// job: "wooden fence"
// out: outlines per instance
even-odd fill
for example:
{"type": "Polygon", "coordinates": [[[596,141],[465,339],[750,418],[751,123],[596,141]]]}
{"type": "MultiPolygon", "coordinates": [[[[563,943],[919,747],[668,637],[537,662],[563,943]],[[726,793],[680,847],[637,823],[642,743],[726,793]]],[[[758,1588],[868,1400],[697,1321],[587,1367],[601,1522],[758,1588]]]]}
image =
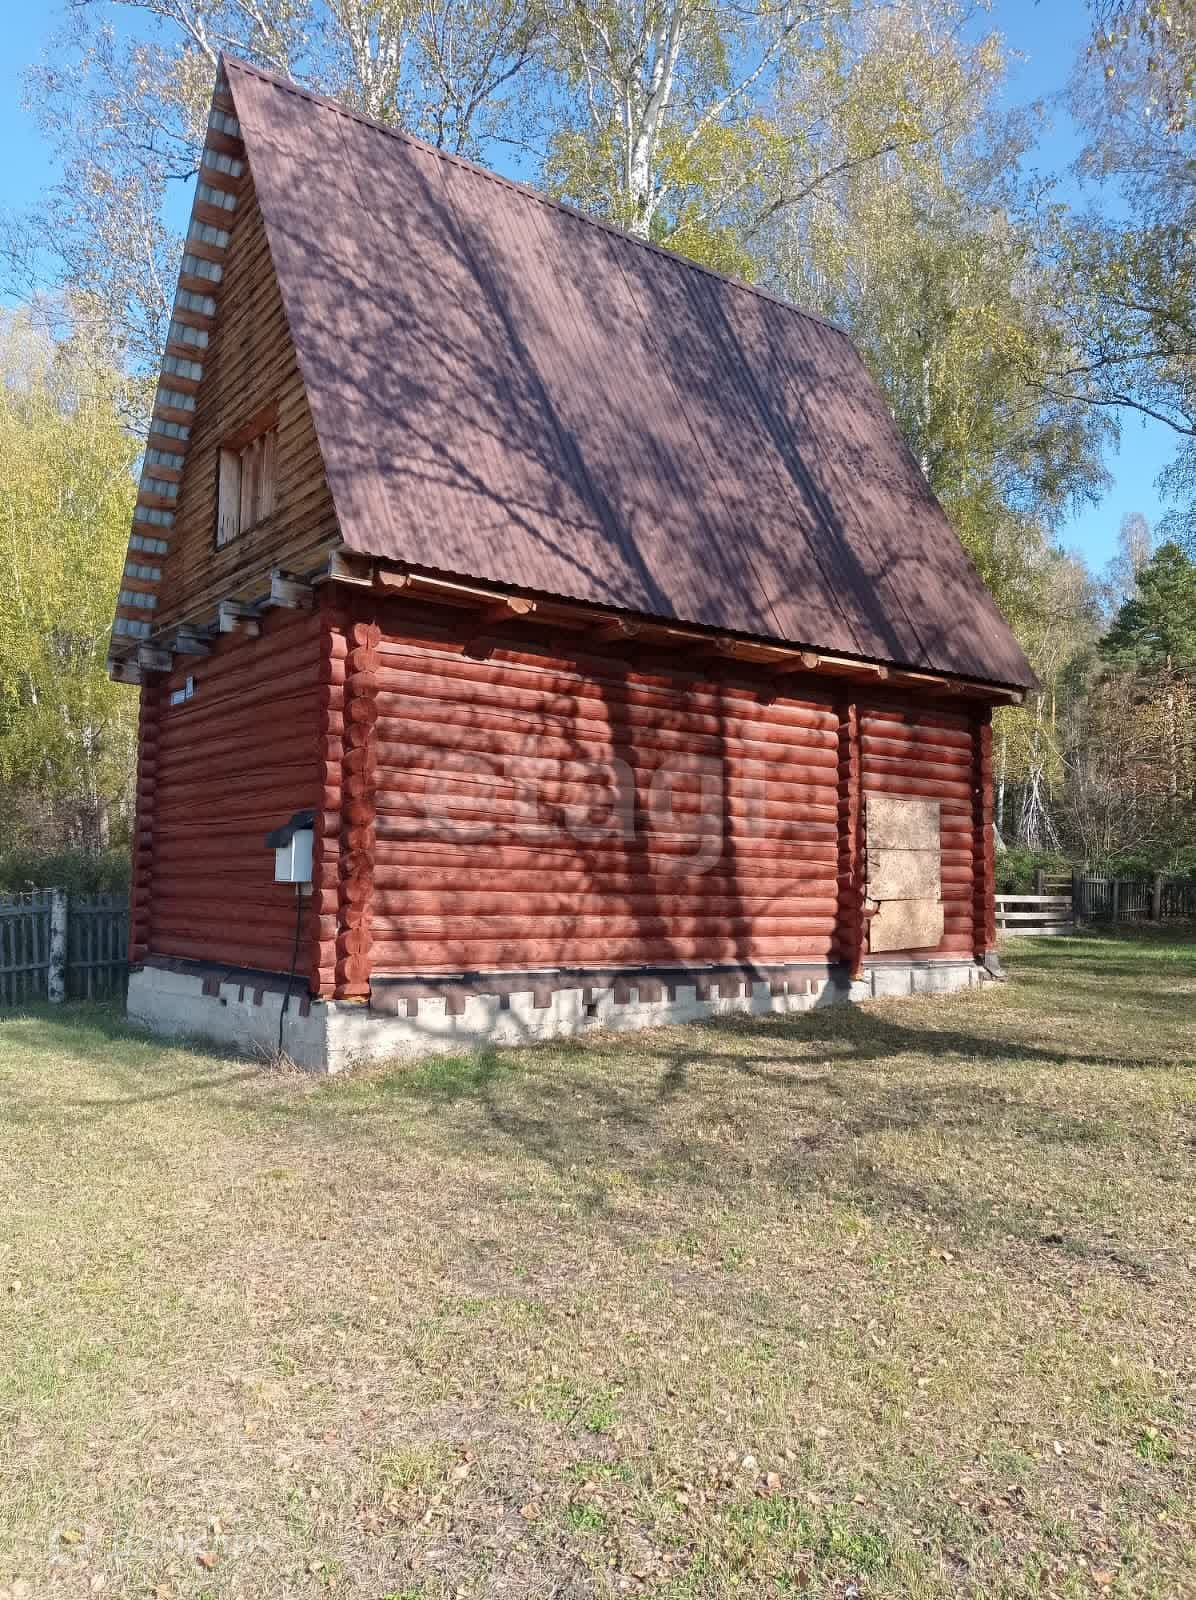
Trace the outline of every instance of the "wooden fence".
{"type": "Polygon", "coordinates": [[[1075,932],[1075,921],[1071,894],[1015,893],[995,896],[997,932],[1019,936],[1040,935],[1067,935],[1075,932]]]}
{"type": "Polygon", "coordinates": [[[1150,879],[1119,879],[1077,871],[1072,875],[1038,873],[1034,892],[996,895],[997,930],[1012,935],[1066,935],[1087,924],[1196,919],[1196,881],[1168,879],[1159,874],[1150,879]]]}
{"type": "Polygon", "coordinates": [[[128,908],[125,895],[68,896],[64,890],[50,890],[0,896],[0,1007],[19,1006],[33,1001],[105,998],[123,993],[127,970],[128,908]]]}
{"type": "Polygon", "coordinates": [[[1170,880],[1159,874],[1149,879],[1117,879],[1106,876],[1076,873],[1073,886],[1076,921],[1082,923],[1108,923],[1196,918],[1196,882],[1188,880],[1170,880]]]}

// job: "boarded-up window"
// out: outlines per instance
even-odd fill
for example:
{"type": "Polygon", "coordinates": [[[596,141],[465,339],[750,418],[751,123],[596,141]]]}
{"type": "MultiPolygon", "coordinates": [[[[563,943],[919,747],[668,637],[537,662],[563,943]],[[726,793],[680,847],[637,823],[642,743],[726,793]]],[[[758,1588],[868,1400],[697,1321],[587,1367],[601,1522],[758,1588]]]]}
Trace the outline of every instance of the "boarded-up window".
{"type": "Polygon", "coordinates": [[[270,425],[246,441],[230,443],[220,451],[216,543],[219,548],[256,526],[272,514],[274,504],[276,429],[270,425]]]}
{"type": "Polygon", "coordinates": [[[944,918],[941,894],[941,858],[940,809],[938,801],[897,799],[886,796],[868,795],[866,803],[867,897],[876,910],[869,922],[869,952],[936,947],[943,938],[944,918]]]}

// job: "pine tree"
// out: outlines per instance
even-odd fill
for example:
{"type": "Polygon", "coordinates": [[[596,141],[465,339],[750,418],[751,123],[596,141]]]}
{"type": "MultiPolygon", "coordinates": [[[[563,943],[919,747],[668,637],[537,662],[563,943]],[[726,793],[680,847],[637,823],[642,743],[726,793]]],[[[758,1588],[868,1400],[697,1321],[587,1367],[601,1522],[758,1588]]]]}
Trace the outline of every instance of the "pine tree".
{"type": "Polygon", "coordinates": [[[1107,635],[1101,642],[1101,654],[1112,663],[1149,670],[1163,668],[1187,673],[1196,672],[1196,565],[1175,542],[1163,544],[1138,575],[1136,594],[1124,603],[1107,635]]]}

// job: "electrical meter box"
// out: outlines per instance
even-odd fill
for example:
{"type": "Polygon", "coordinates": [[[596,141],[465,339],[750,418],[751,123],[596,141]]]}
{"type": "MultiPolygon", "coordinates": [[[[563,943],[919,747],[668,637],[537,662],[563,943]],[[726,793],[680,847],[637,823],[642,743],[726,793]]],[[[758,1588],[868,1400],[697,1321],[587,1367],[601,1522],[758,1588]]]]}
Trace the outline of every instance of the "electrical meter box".
{"type": "Polygon", "coordinates": [[[288,822],[267,835],[264,843],[275,852],[275,868],[274,877],[276,882],[306,885],[311,883],[314,830],[314,813],[309,810],[295,813],[288,822]]]}
{"type": "Polygon", "coordinates": [[[311,829],[300,829],[295,831],[288,843],[275,849],[275,882],[310,884],[312,873],[313,833],[311,829]]]}

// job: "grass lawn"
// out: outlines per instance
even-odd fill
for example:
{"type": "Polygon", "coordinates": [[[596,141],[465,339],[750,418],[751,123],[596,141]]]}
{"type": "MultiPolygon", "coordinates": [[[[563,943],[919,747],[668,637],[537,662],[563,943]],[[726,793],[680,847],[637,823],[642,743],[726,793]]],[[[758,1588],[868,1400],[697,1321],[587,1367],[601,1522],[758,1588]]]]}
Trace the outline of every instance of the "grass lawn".
{"type": "Polygon", "coordinates": [[[68,1009],[0,1021],[0,1598],[47,1595],[468,1597],[695,1596],[1170,1596],[1196,1594],[1196,943],[1146,938],[1024,941],[1009,947],[1009,986],[784,1019],[718,1023],[318,1081],[144,1039],[101,1010],[68,1009]]]}

